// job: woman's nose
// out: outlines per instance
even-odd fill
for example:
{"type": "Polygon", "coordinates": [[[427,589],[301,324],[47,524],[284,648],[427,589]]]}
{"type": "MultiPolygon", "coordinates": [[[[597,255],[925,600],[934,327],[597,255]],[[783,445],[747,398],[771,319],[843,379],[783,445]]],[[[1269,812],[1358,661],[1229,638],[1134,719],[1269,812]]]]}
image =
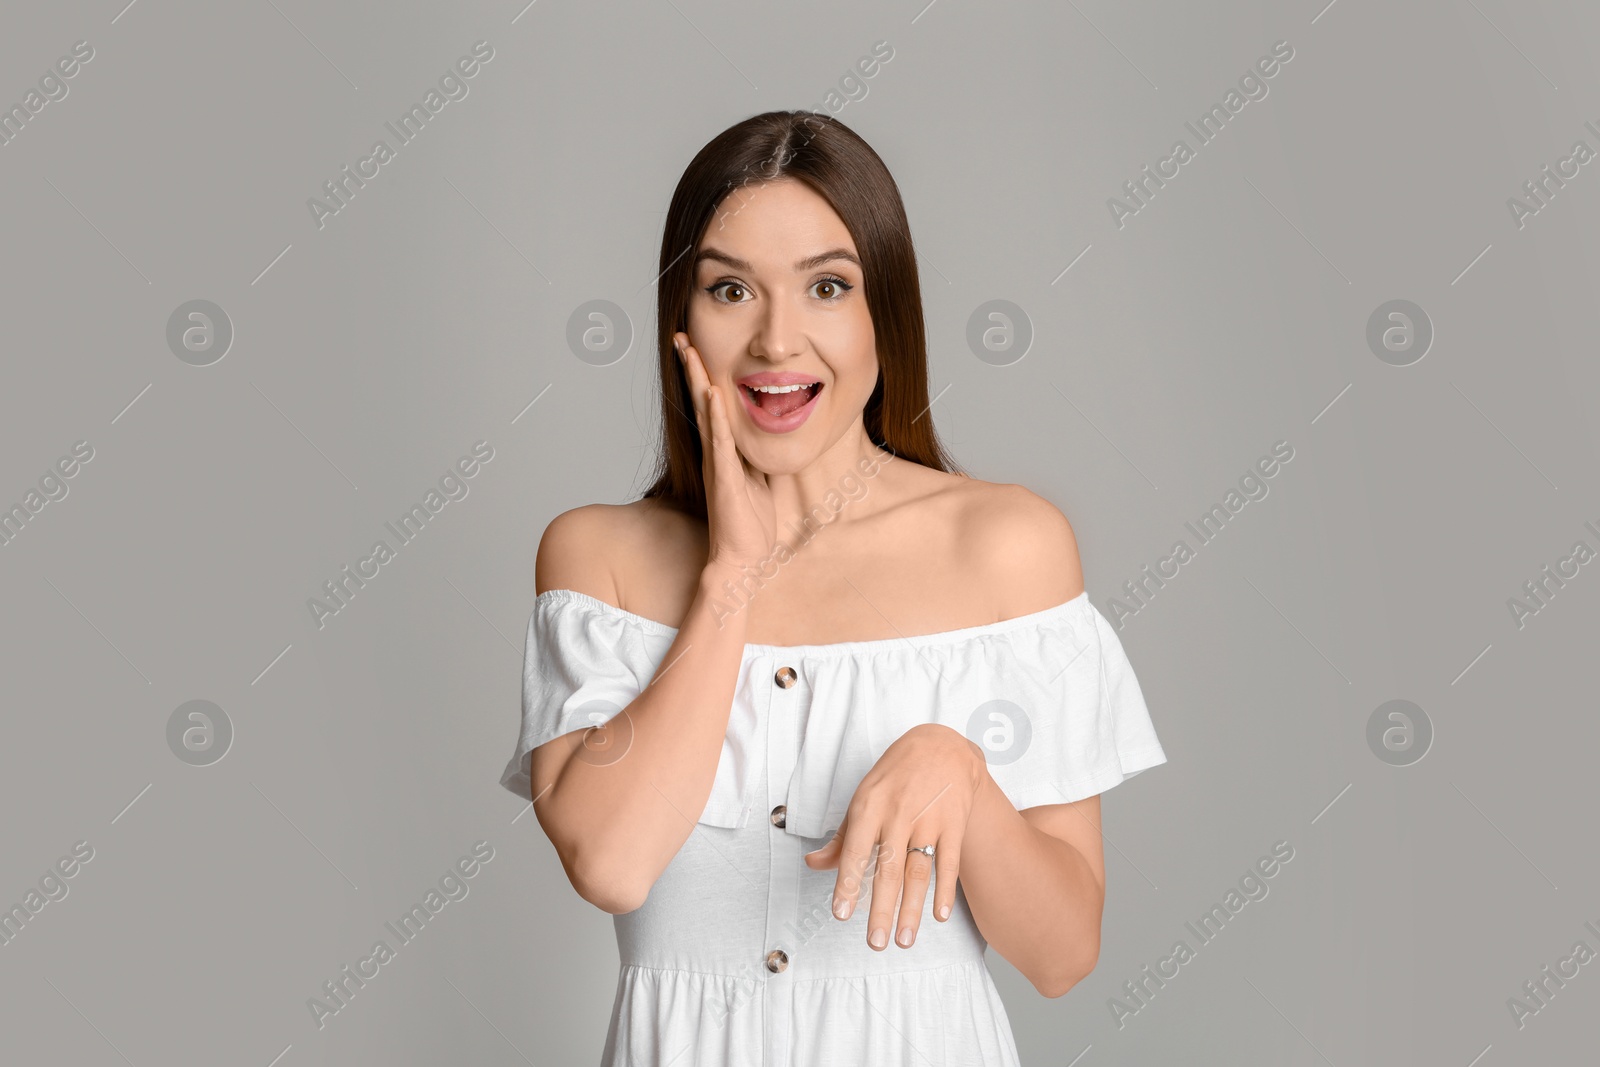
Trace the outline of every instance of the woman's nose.
{"type": "Polygon", "coordinates": [[[775,362],[783,361],[800,351],[803,344],[798,335],[798,313],[780,300],[769,301],[752,345],[751,353],[775,362]]]}

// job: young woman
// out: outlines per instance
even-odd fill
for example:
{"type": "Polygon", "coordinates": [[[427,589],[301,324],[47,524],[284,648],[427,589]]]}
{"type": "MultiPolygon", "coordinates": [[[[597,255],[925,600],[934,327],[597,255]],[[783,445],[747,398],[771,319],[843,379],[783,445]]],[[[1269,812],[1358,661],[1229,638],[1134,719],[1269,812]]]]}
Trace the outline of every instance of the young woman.
{"type": "Polygon", "coordinates": [[[666,221],[657,298],[663,436],[659,477],[637,502],[581,507],[555,517],[541,539],[528,637],[520,741],[501,783],[530,800],[577,893],[614,916],[622,965],[602,1063],[682,1065],[1019,1064],[1007,1016],[983,957],[992,946],[1049,998],[1062,995],[1096,966],[1105,882],[1098,793],[1166,759],[1115,631],[1086,598],[1071,526],[1054,506],[1018,485],[983,482],[955,471],[933,433],[917,267],[900,192],[877,153],[839,121],[807,112],[769,112],[734,125],[702,148],[679,181],[666,221]]]}

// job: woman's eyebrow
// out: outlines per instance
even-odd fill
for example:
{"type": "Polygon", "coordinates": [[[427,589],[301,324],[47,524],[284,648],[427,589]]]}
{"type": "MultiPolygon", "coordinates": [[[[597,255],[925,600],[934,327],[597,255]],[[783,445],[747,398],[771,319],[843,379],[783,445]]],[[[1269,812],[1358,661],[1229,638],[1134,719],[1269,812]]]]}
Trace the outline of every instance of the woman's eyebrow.
{"type": "MultiPolygon", "coordinates": [[[[862,265],[855,254],[844,248],[835,248],[803,259],[797,262],[793,268],[796,273],[807,271],[827,262],[840,259],[853,263],[860,270],[862,265]]],[[[696,267],[702,260],[712,260],[720,262],[735,270],[748,271],[754,270],[752,265],[746,261],[723,252],[713,247],[700,249],[695,258],[696,267]]]]}

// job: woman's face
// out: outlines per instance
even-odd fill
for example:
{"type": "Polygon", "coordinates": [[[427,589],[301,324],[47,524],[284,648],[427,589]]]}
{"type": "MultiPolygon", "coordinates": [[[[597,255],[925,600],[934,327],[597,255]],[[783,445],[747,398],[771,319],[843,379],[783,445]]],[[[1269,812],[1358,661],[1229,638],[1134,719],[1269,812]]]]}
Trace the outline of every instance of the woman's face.
{"type": "Polygon", "coordinates": [[[744,187],[725,198],[700,240],[688,310],[688,338],[704,362],[709,379],[726,401],[736,446],[753,467],[770,475],[800,472],[857,425],[878,378],[875,337],[857,251],[845,225],[826,200],[801,181],[782,179],[744,187]]]}

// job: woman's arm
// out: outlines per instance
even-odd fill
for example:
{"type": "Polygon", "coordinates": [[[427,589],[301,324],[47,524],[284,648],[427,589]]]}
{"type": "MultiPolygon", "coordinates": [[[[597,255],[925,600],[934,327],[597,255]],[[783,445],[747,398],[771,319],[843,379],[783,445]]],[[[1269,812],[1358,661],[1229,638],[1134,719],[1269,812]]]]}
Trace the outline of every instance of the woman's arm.
{"type": "Polygon", "coordinates": [[[1073,804],[1049,805],[1017,811],[985,770],[963,839],[960,882],[979,930],[994,949],[1023,973],[1042,995],[1054,998],[1064,994],[1093,970],[1098,960],[1105,880],[1098,794],[1073,804]]]}
{"type": "MultiPolygon", "coordinates": [[[[539,818],[580,895],[611,914],[636,910],[691,833],[709,797],[726,734],[746,638],[748,614],[713,615],[712,604],[723,582],[743,579],[745,564],[767,558],[777,538],[775,514],[765,476],[747,469],[733,439],[726,395],[710,383],[703,362],[685,333],[677,332],[673,341],[689,384],[701,446],[709,549],[692,602],[654,677],[642,693],[605,725],[566,735],[535,750],[530,777],[539,818]],[[587,757],[589,749],[572,745],[575,739],[606,749],[604,758],[587,757]]],[[[605,561],[654,548],[607,537],[606,509],[593,507],[559,515],[541,540],[535,587],[542,590],[581,580],[605,591],[589,593],[615,605],[617,583],[605,561]]]]}
{"type": "MultiPolygon", "coordinates": [[[[1043,805],[1018,812],[983,766],[964,836],[959,878],[975,920],[986,940],[1049,998],[1062,995],[1094,969],[1099,951],[1105,880],[1098,794],[1071,804],[1043,805]]],[[[997,508],[976,538],[1000,564],[997,585],[1060,604],[1082,592],[1084,586],[1075,536],[1066,518],[1051,504],[1016,486],[1008,507],[997,508]],[[991,539],[1003,538],[1004,550],[991,539]]]]}
{"type": "MultiPolygon", "coordinates": [[[[983,750],[958,730],[937,723],[914,726],[891,744],[860,783],[838,831],[829,843],[804,858],[812,870],[836,869],[835,916],[847,921],[862,894],[865,871],[872,870],[868,944],[886,950],[889,930],[898,925],[897,945],[914,944],[931,875],[937,870],[934,917],[943,922],[959,881],[981,934],[1046,996],[1058,997],[1091,972],[1097,961],[1105,881],[1097,795],[1069,804],[1036,806],[1019,813],[990,774],[983,750]],[[906,848],[935,844],[932,862],[906,848]]],[[[972,558],[994,562],[993,586],[1004,591],[1006,618],[1070,601],[1084,590],[1071,526],[1053,506],[1015,485],[985,497],[979,528],[964,535],[972,558]]]]}
{"type": "MultiPolygon", "coordinates": [[[[702,573],[694,599],[651,684],[608,723],[565,734],[532,750],[530,772],[535,812],[579,895],[608,913],[623,913],[640,907],[655,881],[685,843],[708,799],[725,737],[746,636],[745,612],[715,619],[709,605],[725,579],[738,576],[737,568],[710,562],[702,573]]],[[[541,541],[536,566],[536,589],[572,588],[616,605],[616,585],[604,562],[620,547],[603,507],[590,506],[563,513],[550,524],[541,541]]]]}

